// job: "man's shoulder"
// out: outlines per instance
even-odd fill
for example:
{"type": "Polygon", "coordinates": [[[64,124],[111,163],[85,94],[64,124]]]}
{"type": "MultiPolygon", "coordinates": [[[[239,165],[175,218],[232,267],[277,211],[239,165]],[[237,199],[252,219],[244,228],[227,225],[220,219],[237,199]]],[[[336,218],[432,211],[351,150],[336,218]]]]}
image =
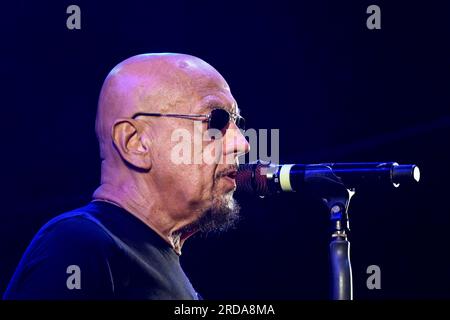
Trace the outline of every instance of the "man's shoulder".
{"type": "Polygon", "coordinates": [[[53,218],[39,230],[28,247],[19,264],[5,294],[5,299],[74,299],[86,297],[108,297],[112,289],[111,265],[117,254],[117,247],[107,230],[97,218],[96,206],[90,205],[61,214],[53,218]],[[67,284],[70,274],[76,272],[81,273],[81,286],[84,290],[69,290],[67,284]]]}
{"type": "Polygon", "coordinates": [[[97,217],[97,213],[93,205],[89,203],[89,205],[63,213],[53,218],[44,225],[38,232],[33,240],[34,244],[41,244],[51,242],[58,244],[61,240],[60,246],[81,245],[85,244],[86,246],[93,247],[101,245],[112,245],[114,242],[107,229],[97,217]]]}
{"type": "Polygon", "coordinates": [[[58,226],[63,226],[73,224],[79,224],[83,225],[88,226],[94,225],[100,227],[101,223],[96,216],[96,212],[92,204],[88,204],[88,205],[65,212],[58,215],[54,217],[45,224],[40,230],[50,230],[58,226]]]}

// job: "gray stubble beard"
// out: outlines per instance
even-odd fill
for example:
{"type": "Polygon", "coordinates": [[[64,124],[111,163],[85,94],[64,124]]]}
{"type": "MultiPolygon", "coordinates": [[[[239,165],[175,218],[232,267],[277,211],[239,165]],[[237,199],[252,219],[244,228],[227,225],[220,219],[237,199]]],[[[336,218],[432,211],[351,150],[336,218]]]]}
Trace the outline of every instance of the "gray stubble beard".
{"type": "Polygon", "coordinates": [[[208,208],[206,208],[196,220],[183,228],[180,232],[187,232],[198,231],[206,234],[212,232],[222,232],[234,228],[240,220],[240,206],[233,196],[234,191],[230,191],[224,195],[213,194],[212,205],[208,208]]]}

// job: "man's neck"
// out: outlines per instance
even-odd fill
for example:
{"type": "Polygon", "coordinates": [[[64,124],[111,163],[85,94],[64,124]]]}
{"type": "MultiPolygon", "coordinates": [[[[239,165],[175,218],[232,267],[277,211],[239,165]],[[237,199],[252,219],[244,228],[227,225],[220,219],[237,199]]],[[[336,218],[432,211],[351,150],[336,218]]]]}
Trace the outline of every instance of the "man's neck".
{"type": "Polygon", "coordinates": [[[94,191],[93,198],[94,201],[104,201],[120,207],[132,214],[153,230],[167,242],[174,250],[178,255],[181,255],[181,249],[186,239],[196,232],[184,233],[176,232],[184,227],[187,223],[172,221],[170,214],[161,210],[161,206],[155,200],[148,197],[144,197],[139,193],[135,187],[118,187],[109,183],[103,183],[94,191]]]}

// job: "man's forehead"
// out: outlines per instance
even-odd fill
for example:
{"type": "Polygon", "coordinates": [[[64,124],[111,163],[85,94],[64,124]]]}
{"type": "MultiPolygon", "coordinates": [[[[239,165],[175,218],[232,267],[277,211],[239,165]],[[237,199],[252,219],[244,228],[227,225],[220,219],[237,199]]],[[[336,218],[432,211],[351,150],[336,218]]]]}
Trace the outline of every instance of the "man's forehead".
{"type": "Polygon", "coordinates": [[[195,111],[201,113],[207,113],[213,109],[217,108],[221,108],[226,110],[232,113],[239,113],[239,109],[236,101],[232,97],[226,96],[213,95],[209,95],[204,97],[198,105],[195,111]]]}
{"type": "Polygon", "coordinates": [[[215,70],[209,70],[201,73],[201,75],[195,74],[188,75],[191,78],[189,91],[195,92],[195,98],[196,102],[191,111],[196,113],[208,111],[215,108],[222,108],[230,112],[236,112],[237,104],[231,93],[229,85],[221,75],[215,70]]]}

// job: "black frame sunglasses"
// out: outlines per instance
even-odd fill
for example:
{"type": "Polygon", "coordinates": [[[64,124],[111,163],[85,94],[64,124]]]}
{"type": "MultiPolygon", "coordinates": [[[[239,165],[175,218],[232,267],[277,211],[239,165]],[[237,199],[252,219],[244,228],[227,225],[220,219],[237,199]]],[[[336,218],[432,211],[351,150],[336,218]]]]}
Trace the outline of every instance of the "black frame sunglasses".
{"type": "Polygon", "coordinates": [[[224,130],[231,120],[233,121],[239,129],[245,130],[245,119],[240,115],[235,113],[231,113],[226,110],[222,108],[213,108],[209,114],[186,114],[164,113],[148,113],[140,112],[133,115],[132,118],[133,119],[140,116],[163,117],[184,118],[184,119],[197,120],[192,118],[204,118],[203,122],[208,122],[208,129],[216,129],[221,131],[224,130]]]}

